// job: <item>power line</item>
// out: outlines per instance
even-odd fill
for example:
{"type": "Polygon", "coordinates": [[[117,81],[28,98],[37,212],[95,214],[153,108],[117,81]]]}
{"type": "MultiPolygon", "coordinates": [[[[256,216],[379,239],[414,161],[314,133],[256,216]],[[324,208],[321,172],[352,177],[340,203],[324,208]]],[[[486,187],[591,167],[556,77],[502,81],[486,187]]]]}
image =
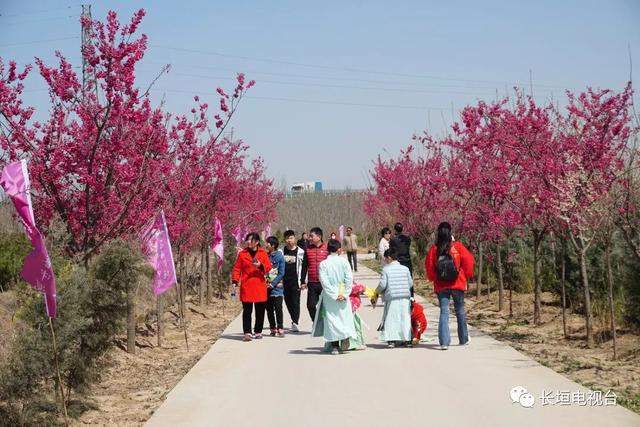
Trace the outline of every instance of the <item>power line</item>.
{"type": "MultiPolygon", "coordinates": [[[[243,72],[252,76],[257,75],[261,75],[298,78],[326,81],[341,81],[362,83],[383,84],[392,84],[410,87],[424,88],[427,87],[446,88],[469,89],[487,89],[493,92],[497,88],[494,86],[476,86],[435,83],[422,83],[408,82],[397,80],[376,80],[356,78],[351,78],[328,76],[317,76],[301,74],[270,72],[242,69],[243,72]]],[[[177,67],[184,68],[193,68],[210,70],[225,71],[236,73],[239,70],[232,68],[188,64],[182,65],[178,64],[177,67]]],[[[157,61],[151,61],[145,59],[143,64],[148,64],[167,65],[167,62],[157,61]]],[[[539,89],[540,92],[553,92],[549,89],[539,89]]],[[[173,69],[177,64],[169,64],[173,69]]],[[[260,79],[261,83],[264,80],[260,79]]]]}
{"type": "MultiPolygon", "coordinates": [[[[448,81],[460,81],[462,82],[504,84],[504,80],[499,81],[489,80],[477,80],[453,78],[429,75],[409,74],[352,68],[303,63],[265,58],[260,58],[238,55],[226,54],[218,52],[208,51],[196,49],[158,45],[151,45],[151,47],[176,51],[231,58],[295,66],[311,68],[352,72],[370,74],[407,77],[414,78],[443,80],[448,81]]],[[[552,88],[564,88],[564,86],[547,85],[537,84],[536,86],[552,88]]],[[[513,85],[520,86],[520,83],[514,82],[513,85]]]]}
{"type": "MultiPolygon", "coordinates": [[[[389,92],[422,93],[428,93],[448,95],[449,94],[487,96],[492,95],[489,93],[453,91],[443,91],[423,89],[394,88],[382,87],[359,86],[313,83],[293,82],[269,80],[261,79],[257,81],[261,84],[265,83],[270,84],[286,85],[306,87],[318,87],[329,88],[348,89],[365,90],[389,92]]],[[[169,74],[180,76],[200,78],[205,79],[228,80],[236,80],[227,76],[222,76],[202,75],[186,73],[170,73],[169,74]]],[[[142,70],[145,71],[152,71],[150,70],[142,70]]]]}
{"type": "Polygon", "coordinates": [[[39,10],[35,11],[21,13],[9,14],[4,14],[0,13],[0,18],[6,18],[20,16],[28,16],[26,15],[32,16],[33,14],[46,13],[62,10],[68,10],[72,8],[72,6],[65,6],[67,7],[62,7],[43,10],[39,10]]]}
{"type": "Polygon", "coordinates": [[[29,20],[19,22],[4,24],[3,22],[2,26],[5,27],[21,25],[30,23],[35,22],[41,22],[54,21],[68,19],[74,18],[73,14],[68,16],[64,16],[48,18],[37,19],[29,20]]]}
{"type": "MultiPolygon", "coordinates": [[[[330,105],[353,106],[365,107],[382,108],[413,109],[418,110],[439,110],[446,111],[450,109],[448,108],[418,106],[390,104],[377,104],[357,103],[336,101],[314,100],[290,98],[256,96],[255,96],[247,95],[243,97],[249,99],[268,100],[297,103],[317,104],[330,105]]],[[[154,92],[182,93],[192,95],[218,95],[217,93],[213,92],[192,91],[179,89],[163,89],[159,88],[150,90],[154,92]]]]}
{"type": "Polygon", "coordinates": [[[24,45],[37,44],[67,40],[79,39],[81,37],[77,36],[70,36],[72,37],[67,37],[48,39],[38,40],[23,42],[4,44],[0,45],[0,47],[7,47],[24,45]]]}

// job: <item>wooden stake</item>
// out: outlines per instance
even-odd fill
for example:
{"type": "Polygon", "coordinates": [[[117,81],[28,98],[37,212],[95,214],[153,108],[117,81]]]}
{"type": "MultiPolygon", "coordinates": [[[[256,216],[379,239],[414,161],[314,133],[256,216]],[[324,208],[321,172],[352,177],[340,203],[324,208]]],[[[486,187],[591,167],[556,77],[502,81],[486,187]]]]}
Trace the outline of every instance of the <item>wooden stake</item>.
{"type": "Polygon", "coordinates": [[[58,357],[57,344],[55,333],[53,325],[52,319],[53,318],[49,317],[49,324],[52,336],[52,340],[54,357],[54,363],[57,376],[58,380],[59,390],[61,398],[64,418],[65,426],[69,425],[68,421],[68,417],[65,399],[64,390],[62,383],[61,373],[60,373],[58,357]]]}
{"type": "Polygon", "coordinates": [[[162,347],[162,342],[164,331],[164,324],[163,320],[164,310],[163,298],[162,294],[157,295],[157,343],[158,347],[162,347]]]}

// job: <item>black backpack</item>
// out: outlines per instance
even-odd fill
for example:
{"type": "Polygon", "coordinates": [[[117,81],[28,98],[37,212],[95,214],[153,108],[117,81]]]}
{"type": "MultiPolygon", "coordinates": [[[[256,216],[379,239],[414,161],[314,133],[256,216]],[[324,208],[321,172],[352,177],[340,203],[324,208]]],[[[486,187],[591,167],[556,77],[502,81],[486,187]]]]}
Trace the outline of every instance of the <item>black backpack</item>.
{"type": "Polygon", "coordinates": [[[448,282],[454,282],[458,278],[459,272],[455,264],[453,257],[450,252],[445,254],[438,256],[436,263],[436,275],[438,280],[448,282]]]}

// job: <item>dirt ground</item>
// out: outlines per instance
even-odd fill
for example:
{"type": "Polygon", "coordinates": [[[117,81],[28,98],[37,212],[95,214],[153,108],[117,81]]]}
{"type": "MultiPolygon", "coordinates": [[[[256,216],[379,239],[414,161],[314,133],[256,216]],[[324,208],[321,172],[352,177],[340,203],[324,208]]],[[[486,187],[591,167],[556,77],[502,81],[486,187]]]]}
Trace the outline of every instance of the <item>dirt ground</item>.
{"type": "Polygon", "coordinates": [[[72,426],[88,425],[105,426],[141,426],[163,402],[166,395],[215,342],[229,323],[240,312],[240,305],[237,301],[214,299],[211,305],[199,306],[187,299],[187,312],[189,351],[186,350],[184,332],[179,326],[178,318],[168,310],[165,314],[165,337],[162,348],[156,347],[156,336],[145,336],[140,331],[137,342],[143,347],[138,347],[135,355],[130,355],[118,347],[114,347],[107,357],[107,366],[100,382],[94,385],[87,397],[97,408],[85,412],[79,419],[72,422],[72,426]]]}

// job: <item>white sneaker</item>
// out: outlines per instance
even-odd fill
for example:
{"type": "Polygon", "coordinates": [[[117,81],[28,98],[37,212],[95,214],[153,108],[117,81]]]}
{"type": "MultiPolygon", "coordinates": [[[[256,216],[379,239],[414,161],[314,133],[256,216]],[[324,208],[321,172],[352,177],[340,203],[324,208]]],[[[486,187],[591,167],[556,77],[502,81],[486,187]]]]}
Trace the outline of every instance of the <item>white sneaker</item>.
{"type": "Polygon", "coordinates": [[[339,355],[340,353],[338,348],[334,347],[333,347],[331,351],[331,354],[334,355],[339,355]]]}
{"type": "Polygon", "coordinates": [[[291,330],[293,332],[299,332],[299,328],[297,324],[296,323],[292,323],[291,330]]]}
{"type": "Polygon", "coordinates": [[[440,348],[442,350],[448,350],[448,346],[444,345],[441,345],[440,348]]]}

